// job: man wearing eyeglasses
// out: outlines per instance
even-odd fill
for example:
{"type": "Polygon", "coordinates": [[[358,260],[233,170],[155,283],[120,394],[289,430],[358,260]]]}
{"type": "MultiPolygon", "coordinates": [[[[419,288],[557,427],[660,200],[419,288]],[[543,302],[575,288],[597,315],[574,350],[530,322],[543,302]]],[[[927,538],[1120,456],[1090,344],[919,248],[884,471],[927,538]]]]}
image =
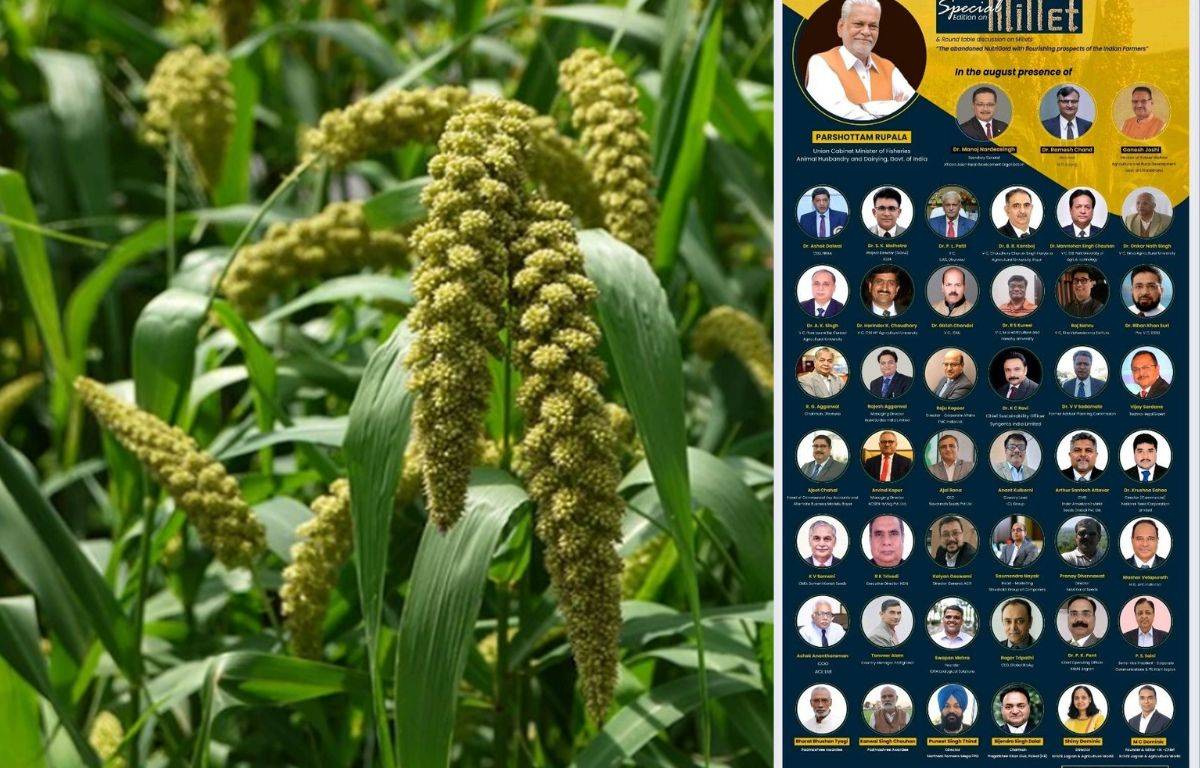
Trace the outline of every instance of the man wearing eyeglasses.
{"type": "Polygon", "coordinates": [[[1078,116],[1081,95],[1079,90],[1072,86],[1064,86],[1057,91],[1056,96],[1059,114],[1046,120],[1042,120],[1043,127],[1054,137],[1065,140],[1074,140],[1080,137],[1090,129],[1093,123],[1078,116]]]}
{"type": "Polygon", "coordinates": [[[846,635],[843,627],[832,621],[834,614],[831,604],[825,600],[819,600],[814,604],[811,616],[811,621],[800,628],[799,633],[802,638],[811,645],[819,647],[828,647],[836,644],[846,635]]]}
{"type": "Polygon", "coordinates": [[[898,190],[886,187],[876,192],[872,199],[873,205],[872,212],[876,223],[868,228],[871,234],[887,239],[895,238],[903,234],[906,228],[897,222],[902,211],[902,195],[898,190]]]}
{"type": "Polygon", "coordinates": [[[1002,478],[1014,482],[1022,482],[1030,478],[1036,469],[1027,462],[1027,439],[1021,432],[1013,432],[1006,437],[1003,446],[1005,457],[1005,461],[995,465],[994,469],[1002,478]]]}
{"type": "Polygon", "coordinates": [[[1080,266],[1072,270],[1069,276],[1071,299],[1068,303],[1064,305],[1064,310],[1073,317],[1083,318],[1092,317],[1103,309],[1104,303],[1096,299],[1093,294],[1097,281],[1092,269],[1086,266],[1080,266]]]}

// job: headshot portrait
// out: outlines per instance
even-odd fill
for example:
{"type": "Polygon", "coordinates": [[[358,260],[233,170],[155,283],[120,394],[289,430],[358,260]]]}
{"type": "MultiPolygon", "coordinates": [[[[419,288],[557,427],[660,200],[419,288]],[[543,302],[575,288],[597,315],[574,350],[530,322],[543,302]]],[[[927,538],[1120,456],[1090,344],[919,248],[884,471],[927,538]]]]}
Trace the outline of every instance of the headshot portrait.
{"type": "Polygon", "coordinates": [[[826,515],[818,515],[808,519],[798,528],[796,544],[798,553],[805,564],[820,568],[837,566],[846,558],[849,542],[847,531],[839,519],[826,515]]]}
{"type": "Polygon", "coordinates": [[[958,430],[942,430],[931,436],[924,446],[924,464],[929,471],[938,481],[950,483],[961,482],[974,470],[976,462],[975,444],[968,435],[958,430]]]}
{"type": "Polygon", "coordinates": [[[1014,597],[1001,601],[993,611],[991,618],[991,627],[994,637],[1005,649],[1029,649],[1039,639],[1044,626],[1042,614],[1037,605],[1030,600],[1022,597],[1014,597]]]}
{"type": "Polygon", "coordinates": [[[841,436],[829,430],[816,430],[805,435],[798,444],[796,459],[801,474],[811,482],[824,483],[834,482],[842,476],[848,465],[849,454],[847,444],[841,436]]]}
{"type": "Polygon", "coordinates": [[[1078,648],[1087,648],[1099,643],[1107,633],[1109,622],[1107,611],[1103,604],[1090,595],[1079,594],[1070,596],[1060,604],[1056,619],[1056,628],[1061,639],[1070,646],[1078,648]]]}
{"type": "Polygon", "coordinates": [[[1170,118],[1171,112],[1170,104],[1165,93],[1155,86],[1147,83],[1138,83],[1127,87],[1118,92],[1114,100],[1113,111],[1114,122],[1123,136],[1127,138],[1142,141],[1152,140],[1161,134],[1170,118]]]}
{"type": "Polygon", "coordinates": [[[1139,347],[1130,352],[1125,358],[1122,364],[1122,380],[1130,394],[1139,399],[1152,399],[1166,395],[1174,375],[1172,362],[1169,357],[1162,349],[1155,347],[1139,347]]]}
{"type": "Polygon", "coordinates": [[[805,601],[798,611],[796,623],[800,637],[811,646],[824,648],[834,646],[845,637],[849,622],[848,614],[844,605],[836,599],[826,595],[818,595],[805,601]]]}
{"type": "Polygon", "coordinates": [[[1044,537],[1039,523],[1031,517],[1020,515],[1012,515],[1001,519],[993,529],[991,548],[993,553],[1002,564],[1015,568],[1021,568],[1032,564],[1041,554],[1044,544],[1044,537]]]}
{"type": "Polygon", "coordinates": [[[1119,619],[1120,630],[1125,641],[1136,647],[1157,647],[1167,640],[1171,630],[1172,623],[1171,614],[1166,604],[1158,598],[1150,595],[1140,595],[1129,600],[1122,608],[1119,619]]]}
{"type": "Polygon", "coordinates": [[[796,713],[801,726],[813,734],[831,734],[843,725],[847,712],[847,706],[845,698],[839,690],[831,685],[823,683],[810,686],[802,692],[797,702],[796,713]]]}
{"type": "Polygon", "coordinates": [[[1003,189],[992,201],[991,212],[993,224],[1002,236],[1014,239],[1022,239],[1032,236],[1040,226],[1044,215],[1043,205],[1039,197],[1029,188],[1016,186],[1003,189]]]}
{"type": "Polygon", "coordinates": [[[841,353],[830,347],[823,346],[812,348],[804,352],[797,361],[796,368],[797,383],[801,390],[811,397],[822,399],[834,397],[844,389],[849,377],[849,365],[841,353]]]}
{"type": "Polygon", "coordinates": [[[1088,734],[1097,731],[1104,723],[1108,708],[1106,698],[1100,689],[1092,685],[1077,684],[1069,687],[1063,691],[1058,700],[1058,709],[1061,722],[1068,731],[1078,734],[1088,734]]]}
{"type": "Polygon", "coordinates": [[[1056,457],[1062,476],[1071,482],[1084,483],[1094,481],[1102,475],[1107,465],[1108,454],[1106,444],[1094,431],[1080,430],[1066,434],[1059,442],[1056,451],[1056,457]]]}
{"type": "Polygon", "coordinates": [[[901,480],[911,471],[914,453],[911,442],[901,433],[890,430],[882,430],[869,435],[863,445],[860,459],[864,469],[873,480],[880,482],[893,482],[901,480]]]}
{"type": "Polygon", "coordinates": [[[1172,540],[1170,530],[1163,521],[1152,517],[1137,517],[1127,522],[1120,535],[1120,551],[1127,565],[1139,570],[1150,570],[1162,566],[1170,555],[1172,540]]]}
{"type": "Polygon", "coordinates": [[[1136,189],[1127,196],[1122,206],[1122,219],[1128,231],[1136,237],[1147,239],[1157,238],[1168,230],[1173,219],[1173,206],[1166,194],[1157,188],[1149,187],[1142,187],[1136,189]]]}
{"type": "Polygon", "coordinates": [[[827,265],[818,265],[808,269],[802,274],[797,283],[797,298],[800,308],[805,314],[818,319],[835,317],[843,310],[848,297],[849,287],[843,274],[837,269],[827,265]]]}
{"type": "Polygon", "coordinates": [[[904,313],[911,304],[914,294],[914,284],[908,272],[896,265],[884,264],[872,268],[863,279],[860,289],[860,295],[867,310],[875,317],[890,318],[904,313]]]}
{"type": "Polygon", "coordinates": [[[912,612],[907,604],[899,598],[891,595],[885,595],[872,599],[864,609],[861,618],[861,625],[868,640],[877,647],[889,648],[901,645],[908,639],[913,629],[914,621],[912,612]]]}
{"type": "Polygon", "coordinates": [[[1168,273],[1160,267],[1150,264],[1140,264],[1131,269],[1122,281],[1121,290],[1122,301],[1128,311],[1138,317],[1156,317],[1167,310],[1173,297],[1173,283],[1168,273]]]}
{"type": "Polygon", "coordinates": [[[926,533],[926,550],[938,566],[949,568],[961,568],[972,562],[978,552],[979,543],[977,530],[971,521],[958,515],[945,515],[933,521],[926,533]]]}
{"type": "Polygon", "coordinates": [[[1044,287],[1040,277],[1032,268],[1024,265],[1013,265],[1004,268],[998,272],[991,285],[991,294],[994,305],[1006,316],[1015,318],[1028,316],[1037,310],[1043,302],[1044,287]]]}
{"type": "Polygon", "coordinates": [[[980,83],[970,87],[961,94],[957,102],[955,114],[961,130],[967,137],[976,141],[990,141],[1000,136],[1007,128],[1011,122],[1013,112],[1011,99],[1002,89],[992,83],[980,83]]]}
{"type": "Polygon", "coordinates": [[[1053,88],[1042,97],[1039,112],[1043,128],[1051,137],[1066,141],[1073,141],[1085,135],[1093,125],[1096,114],[1095,102],[1089,93],[1081,87],[1071,83],[1065,83],[1053,88]]]}
{"type": "Polygon", "coordinates": [[[1107,552],[1109,543],[1106,527],[1095,517],[1078,515],[1069,518],[1062,523],[1056,535],[1056,547],[1063,561],[1068,565],[1078,568],[1086,568],[1095,566],[1101,561],[1107,552]]]}
{"type": "Polygon", "coordinates": [[[947,347],[935,351],[926,362],[924,374],[926,385],[932,394],[939,399],[950,401],[962,399],[968,395],[974,387],[978,374],[974,360],[961,349],[947,347]]]}
{"type": "Polygon", "coordinates": [[[913,543],[913,533],[906,521],[896,515],[884,514],[871,518],[863,530],[860,542],[864,555],[873,566],[891,568],[900,566],[911,554],[913,543]]]}
{"type": "Polygon", "coordinates": [[[846,121],[867,123],[886,119],[911,104],[924,72],[926,59],[924,38],[917,20],[896,0],[830,0],[817,8],[804,24],[797,38],[793,61],[797,75],[803,74],[803,89],[812,103],[831,116],[846,121]]]}
{"type": "Polygon", "coordinates": [[[1165,437],[1160,433],[1149,429],[1133,432],[1122,441],[1119,454],[1121,464],[1127,478],[1137,484],[1151,484],[1160,480],[1167,472],[1171,462],[1171,448],[1165,437]]]}
{"type": "Polygon", "coordinates": [[[868,193],[861,206],[862,221],[870,234],[883,239],[895,239],[904,234],[911,225],[913,216],[913,206],[908,194],[896,187],[885,186],[875,188],[868,193]]]}
{"type": "Polygon", "coordinates": [[[1075,264],[1070,266],[1060,274],[1056,286],[1056,297],[1059,304],[1068,315],[1075,318],[1083,319],[1092,317],[1100,312],[1108,302],[1109,288],[1106,277],[1098,268],[1087,264],[1075,264]]]}
{"type": "Polygon", "coordinates": [[[1107,362],[1102,354],[1093,347],[1082,346],[1069,348],[1059,358],[1056,365],[1055,374],[1060,388],[1067,396],[1078,399],[1087,399],[1097,396],[1104,390],[1108,376],[1107,362]]]}
{"type": "Polygon", "coordinates": [[[871,395],[881,400],[897,399],[907,394],[912,387],[914,370],[912,360],[903,350],[893,346],[885,346],[872,349],[863,360],[861,378],[871,395]]]}
{"type": "Polygon", "coordinates": [[[1034,476],[1042,462],[1041,445],[1030,432],[1019,430],[1005,430],[993,440],[989,450],[989,461],[995,473],[1005,482],[1022,483],[1034,476]]]}
{"type": "Polygon", "coordinates": [[[874,687],[867,692],[862,705],[863,720],[871,730],[879,734],[890,735],[902,732],[912,720],[913,710],[913,702],[908,693],[901,687],[893,684],[882,684],[874,687]]]}
{"type": "Polygon", "coordinates": [[[1102,232],[1107,222],[1108,210],[1106,202],[1098,190],[1090,187],[1076,187],[1068,189],[1059,199],[1056,208],[1057,219],[1064,235],[1073,239],[1089,239],[1102,232]]]}
{"type": "Polygon", "coordinates": [[[971,311],[978,299],[979,285],[974,275],[964,267],[956,266],[941,267],[934,271],[927,282],[926,289],[926,297],[935,312],[944,317],[960,317],[971,311]]]}
{"type": "Polygon", "coordinates": [[[976,197],[968,190],[960,186],[944,186],[934,191],[926,203],[926,221],[935,234],[948,240],[954,240],[965,236],[973,230],[977,222],[979,213],[979,203],[976,197]]]}
{"type": "Polygon", "coordinates": [[[952,683],[937,688],[931,696],[927,708],[930,721],[937,733],[948,735],[957,735],[965,733],[975,722],[977,715],[978,703],[973,693],[963,685],[952,683]]]}
{"type": "Polygon", "coordinates": [[[1174,714],[1173,699],[1165,688],[1156,684],[1146,683],[1131,689],[1124,699],[1123,711],[1127,724],[1135,733],[1148,736],[1160,734],[1171,725],[1174,714]]]}
{"type": "Polygon", "coordinates": [[[925,622],[927,634],[934,643],[943,648],[954,649],[963,647],[969,644],[978,632],[980,619],[975,608],[967,601],[958,597],[946,597],[934,603],[927,612],[925,622]]]}
{"type": "Polygon", "coordinates": [[[1041,722],[1044,716],[1045,703],[1039,693],[1031,686],[1021,683],[1014,683],[1006,686],[997,692],[992,702],[992,711],[993,719],[1000,732],[1009,735],[1020,735],[1032,732],[1041,722]]]}
{"type": "Polygon", "coordinates": [[[1031,350],[1021,347],[1012,347],[1000,351],[993,359],[989,367],[989,377],[993,390],[1001,397],[1010,401],[1021,401],[1032,397],[1038,390],[1042,376],[1041,363],[1031,350]]]}
{"type": "Polygon", "coordinates": [[[841,192],[830,186],[815,186],[805,191],[798,200],[796,211],[797,221],[802,231],[811,238],[822,240],[834,238],[842,233],[849,221],[848,204],[841,192]]]}

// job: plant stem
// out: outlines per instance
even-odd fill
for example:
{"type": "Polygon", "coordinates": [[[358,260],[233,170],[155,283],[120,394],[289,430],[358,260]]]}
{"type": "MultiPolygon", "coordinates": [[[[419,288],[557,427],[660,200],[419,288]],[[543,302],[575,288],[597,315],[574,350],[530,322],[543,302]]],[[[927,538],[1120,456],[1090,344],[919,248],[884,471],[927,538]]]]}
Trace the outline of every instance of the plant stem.
{"type": "Polygon", "coordinates": [[[510,709],[511,687],[512,678],[507,668],[509,647],[508,636],[510,593],[507,585],[497,585],[497,657],[495,677],[496,698],[495,705],[494,741],[495,765],[499,768],[508,767],[509,747],[512,736],[512,719],[510,709]]]}
{"type": "Polygon", "coordinates": [[[172,129],[169,135],[169,145],[166,174],[166,272],[168,285],[173,280],[176,264],[176,253],[175,230],[177,174],[178,134],[172,129]]]}

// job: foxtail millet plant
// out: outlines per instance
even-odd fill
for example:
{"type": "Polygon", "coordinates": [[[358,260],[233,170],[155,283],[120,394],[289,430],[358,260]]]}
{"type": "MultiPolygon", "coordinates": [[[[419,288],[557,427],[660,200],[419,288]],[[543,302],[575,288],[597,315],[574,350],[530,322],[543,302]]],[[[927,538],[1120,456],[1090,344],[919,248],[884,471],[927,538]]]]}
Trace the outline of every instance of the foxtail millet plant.
{"type": "Polygon", "coordinates": [[[742,311],[730,306],[720,306],[711,310],[698,321],[692,333],[692,347],[700,357],[711,360],[728,351],[742,363],[757,383],[765,390],[773,390],[773,358],[771,345],[765,329],[759,321],[742,311]]]}
{"type": "Polygon", "coordinates": [[[290,644],[295,655],[318,660],[322,653],[322,631],[331,593],[336,586],[339,572],[349,557],[353,546],[349,482],[340,478],[330,485],[327,493],[318,497],[310,506],[314,516],[297,528],[298,542],[291,547],[292,563],[284,569],[280,594],[286,626],[290,634],[290,644]]]}
{"type": "Polygon", "coordinates": [[[105,763],[106,768],[124,768],[126,761],[117,755],[125,735],[124,729],[119,718],[110,711],[101,709],[94,718],[88,734],[88,743],[105,763]]]}

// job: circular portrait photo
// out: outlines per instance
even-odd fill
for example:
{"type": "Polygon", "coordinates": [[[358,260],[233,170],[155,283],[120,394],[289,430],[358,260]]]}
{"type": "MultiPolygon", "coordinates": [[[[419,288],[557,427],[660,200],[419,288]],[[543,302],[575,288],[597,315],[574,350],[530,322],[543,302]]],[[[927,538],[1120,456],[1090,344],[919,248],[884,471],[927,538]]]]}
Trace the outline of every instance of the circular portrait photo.
{"type": "Polygon", "coordinates": [[[1150,517],[1137,517],[1127,522],[1120,535],[1120,551],[1127,564],[1136,569],[1154,569],[1163,565],[1170,554],[1172,540],[1169,528],[1161,520],[1150,517]]]}
{"type": "Polygon", "coordinates": [[[1056,548],[1064,562],[1072,567],[1081,568],[1093,567],[1101,561],[1107,552],[1110,544],[1106,527],[1096,517],[1077,515],[1069,518],[1062,523],[1056,535],[1056,548]]]}
{"type": "Polygon", "coordinates": [[[1142,264],[1136,266],[1127,273],[1121,284],[1121,298],[1128,311],[1138,317],[1156,317],[1167,310],[1173,297],[1173,283],[1168,273],[1160,267],[1150,264],[1142,264]]]}
{"type": "Polygon", "coordinates": [[[992,223],[1002,236],[1014,239],[1024,239],[1032,236],[1041,225],[1044,214],[1042,201],[1029,187],[1014,186],[1003,189],[993,200],[991,206],[992,223]]]}
{"type": "Polygon", "coordinates": [[[1021,401],[1032,397],[1038,390],[1043,374],[1040,361],[1031,350],[1021,347],[1010,347],[999,352],[993,359],[989,367],[989,380],[994,391],[1001,397],[1010,401],[1021,401]]]}
{"type": "Polygon", "coordinates": [[[840,191],[830,185],[810,187],[799,199],[796,208],[797,221],[802,231],[809,237],[820,240],[831,239],[841,234],[849,222],[849,210],[847,201],[840,191]]]}
{"type": "Polygon", "coordinates": [[[1042,97],[1039,108],[1039,114],[1043,128],[1051,137],[1065,141],[1073,141],[1082,137],[1090,130],[1096,118],[1096,104],[1091,95],[1080,86],[1070,83],[1063,83],[1053,88],[1042,97]]]}
{"type": "Polygon", "coordinates": [[[882,430],[869,435],[863,445],[860,459],[864,469],[873,480],[880,482],[894,482],[903,479],[912,468],[914,452],[910,441],[903,434],[890,430],[882,430]]]}
{"type": "Polygon", "coordinates": [[[961,349],[948,347],[935,351],[926,362],[924,374],[926,384],[931,393],[939,399],[950,401],[964,398],[971,392],[975,385],[978,374],[973,358],[961,349]]]}
{"type": "Polygon", "coordinates": [[[1070,482],[1083,483],[1091,482],[1099,478],[1107,466],[1108,457],[1106,443],[1093,431],[1087,429],[1070,432],[1059,441],[1056,451],[1056,459],[1062,475],[1070,482]]]}
{"type": "Polygon", "coordinates": [[[960,597],[946,597],[934,603],[927,612],[925,621],[927,633],[932,641],[942,648],[955,649],[964,647],[972,641],[979,630],[980,618],[973,605],[960,597]]]}
{"type": "Polygon", "coordinates": [[[1103,355],[1094,347],[1081,346],[1069,348],[1061,355],[1056,364],[1055,375],[1060,388],[1067,396],[1078,399],[1087,399],[1097,396],[1104,390],[1108,376],[1107,363],[1103,355]]]}
{"type": "Polygon", "coordinates": [[[979,200],[965,187],[951,185],[938,188],[927,200],[925,209],[926,221],[935,234],[947,240],[958,239],[967,235],[973,230],[978,220],[980,209],[979,200]]]}
{"type": "Polygon", "coordinates": [[[802,91],[817,109],[837,121],[864,124],[885,120],[913,104],[926,67],[926,44],[919,23],[905,7],[895,0],[829,0],[816,8],[797,32],[793,49],[793,67],[802,91]]]}
{"type": "Polygon", "coordinates": [[[1040,525],[1034,518],[1021,515],[1011,515],[1000,520],[994,528],[991,543],[992,552],[1001,563],[1010,567],[1019,568],[1031,565],[1041,554],[1044,544],[1044,536],[1040,525]]]}
{"type": "Polygon", "coordinates": [[[931,724],[938,733],[948,735],[957,735],[965,733],[975,722],[978,712],[978,703],[973,693],[963,685],[952,683],[941,686],[934,691],[929,700],[927,710],[931,724]]]}
{"type": "Polygon", "coordinates": [[[1138,484],[1151,484],[1157,482],[1166,474],[1171,462],[1171,448],[1165,437],[1161,433],[1146,429],[1129,434],[1122,442],[1119,453],[1121,464],[1127,478],[1138,484]]]}
{"type": "Polygon", "coordinates": [[[1032,433],[1021,430],[1011,430],[1000,433],[992,442],[989,451],[989,461],[995,473],[1004,481],[1018,483],[1027,481],[1036,473],[1042,462],[1041,448],[1039,443],[1032,433]]]}
{"type": "Polygon", "coordinates": [[[936,433],[926,442],[924,452],[924,462],[927,469],[937,480],[948,483],[962,482],[974,469],[976,461],[975,444],[969,436],[958,430],[944,430],[936,433]]]}
{"type": "Polygon", "coordinates": [[[979,543],[977,530],[971,521],[963,517],[955,515],[945,515],[933,521],[926,534],[926,549],[937,565],[948,568],[960,568],[969,564],[977,555],[979,543]]]}
{"type": "Polygon", "coordinates": [[[914,709],[912,699],[904,689],[895,684],[881,684],[868,691],[862,705],[863,720],[870,729],[876,733],[887,735],[896,734],[904,730],[912,720],[914,709]]]}
{"type": "Polygon", "coordinates": [[[913,543],[913,533],[907,522],[898,516],[884,513],[871,518],[863,529],[860,542],[864,555],[872,565],[877,567],[892,568],[900,566],[911,554],[913,543]]]}
{"type": "Polygon", "coordinates": [[[825,595],[820,595],[810,598],[803,603],[797,613],[796,625],[800,637],[811,646],[822,648],[834,646],[844,638],[849,625],[849,616],[846,608],[838,599],[825,595]]]}
{"type": "Polygon", "coordinates": [[[1070,266],[1060,274],[1056,286],[1056,297],[1063,310],[1072,317],[1081,319],[1090,318],[1099,313],[1107,303],[1109,295],[1109,287],[1106,278],[1102,272],[1094,266],[1086,264],[1076,264],[1070,266]]]}
{"type": "Polygon", "coordinates": [[[1153,187],[1141,187],[1132,191],[1125,199],[1122,206],[1122,220],[1127,230],[1136,237],[1150,239],[1160,236],[1169,229],[1173,218],[1173,207],[1171,201],[1163,191],[1153,187]]]}
{"type": "Polygon", "coordinates": [[[1090,684],[1076,684],[1063,691],[1058,700],[1059,719],[1068,731],[1078,734],[1088,734],[1097,731],[1104,724],[1108,709],[1106,697],[1100,689],[1090,684]]]}
{"type": "Polygon", "coordinates": [[[903,314],[909,307],[914,297],[914,284],[909,273],[902,268],[892,264],[884,264],[871,269],[863,279],[860,289],[860,295],[864,305],[871,314],[877,317],[890,318],[903,314]]]}
{"type": "Polygon", "coordinates": [[[834,482],[842,476],[848,465],[849,454],[847,444],[841,436],[829,430],[816,430],[804,436],[798,444],[796,458],[800,473],[810,481],[820,483],[834,482]]]}
{"type": "Polygon", "coordinates": [[[872,599],[864,609],[861,618],[861,626],[868,640],[877,647],[897,647],[908,639],[912,631],[914,623],[913,614],[906,602],[895,596],[885,595],[872,599]]]}
{"type": "Polygon", "coordinates": [[[849,287],[843,274],[835,268],[827,265],[817,265],[806,270],[798,280],[796,295],[800,308],[805,314],[818,319],[835,317],[842,312],[848,299],[849,287]]]}
{"type": "Polygon", "coordinates": [[[833,567],[838,565],[845,559],[848,549],[848,532],[839,519],[826,515],[819,515],[810,518],[802,523],[797,532],[797,551],[805,564],[815,567],[833,567]]]}
{"type": "Polygon", "coordinates": [[[1099,191],[1090,187],[1075,187],[1067,190],[1059,199],[1056,208],[1057,219],[1064,235],[1072,239],[1090,239],[1101,233],[1107,223],[1108,215],[1107,203],[1099,191]]]}
{"type": "Polygon", "coordinates": [[[978,83],[965,90],[958,99],[955,113],[960,129],[967,137],[976,141],[992,141],[1001,135],[1008,127],[1012,120],[1013,109],[1011,100],[1006,92],[998,86],[990,83],[978,83]]]}
{"type": "Polygon", "coordinates": [[[1147,346],[1135,348],[1124,359],[1122,365],[1122,380],[1128,390],[1136,399],[1153,399],[1166,394],[1174,375],[1172,362],[1167,354],[1160,348],[1147,346]]]}
{"type": "Polygon", "coordinates": [[[926,283],[926,298],[935,312],[944,317],[960,317],[971,311],[977,302],[979,294],[979,285],[974,275],[964,267],[956,266],[950,266],[936,269],[926,283]]]}
{"type": "Polygon", "coordinates": [[[1031,267],[1023,265],[1012,265],[1000,270],[992,281],[991,288],[992,301],[1002,314],[1012,318],[1029,316],[1039,308],[1044,298],[1044,288],[1041,278],[1031,267]]]}
{"type": "Polygon", "coordinates": [[[1163,131],[1171,115],[1170,103],[1163,91],[1153,84],[1141,82],[1125,87],[1117,93],[1113,106],[1113,119],[1120,133],[1126,138],[1141,141],[1147,141],[1157,138],[1163,131]]]}
{"type": "Polygon", "coordinates": [[[871,395],[879,399],[897,399],[904,396],[912,388],[914,371],[911,358],[900,348],[893,346],[883,346],[872,349],[864,359],[861,371],[861,379],[871,395]]]}
{"type": "Polygon", "coordinates": [[[1037,728],[1044,716],[1045,702],[1035,688],[1023,683],[1015,683],[1006,686],[997,692],[992,702],[992,714],[994,722],[1001,732],[1008,735],[1028,734],[1037,728]]]}
{"type": "Polygon", "coordinates": [[[1069,596],[1060,604],[1056,619],[1056,628],[1061,639],[1069,645],[1080,648],[1090,647],[1100,642],[1108,631],[1109,621],[1107,610],[1094,596],[1080,594],[1069,596]]]}
{"type": "Polygon", "coordinates": [[[835,731],[844,723],[847,712],[847,704],[844,696],[837,688],[825,682],[807,687],[801,694],[797,702],[796,713],[801,726],[813,734],[829,734],[835,731]]]}
{"type": "Polygon", "coordinates": [[[1041,610],[1032,600],[1022,597],[1013,597],[1001,601],[993,611],[990,623],[994,638],[1005,648],[1014,649],[1028,649],[1040,638],[1044,625],[1041,610]]]}
{"type": "Polygon", "coordinates": [[[905,192],[896,187],[885,186],[875,188],[868,193],[861,206],[861,213],[863,224],[871,234],[883,239],[897,239],[906,232],[911,225],[913,217],[913,208],[911,200],[905,192]]]}
{"type": "Polygon", "coordinates": [[[845,388],[849,377],[849,364],[842,354],[831,347],[822,346],[811,348],[803,353],[797,361],[796,368],[796,380],[801,390],[811,397],[824,399],[836,396],[845,388]]]}
{"type": "Polygon", "coordinates": [[[1136,647],[1157,647],[1167,640],[1172,626],[1171,614],[1166,604],[1159,598],[1151,595],[1140,595],[1131,599],[1122,607],[1119,619],[1120,630],[1125,641],[1136,647]]]}
{"type": "Polygon", "coordinates": [[[1131,689],[1124,699],[1123,712],[1128,726],[1136,733],[1147,736],[1160,734],[1170,726],[1174,715],[1174,707],[1171,695],[1165,688],[1156,684],[1146,683],[1131,689]]]}

